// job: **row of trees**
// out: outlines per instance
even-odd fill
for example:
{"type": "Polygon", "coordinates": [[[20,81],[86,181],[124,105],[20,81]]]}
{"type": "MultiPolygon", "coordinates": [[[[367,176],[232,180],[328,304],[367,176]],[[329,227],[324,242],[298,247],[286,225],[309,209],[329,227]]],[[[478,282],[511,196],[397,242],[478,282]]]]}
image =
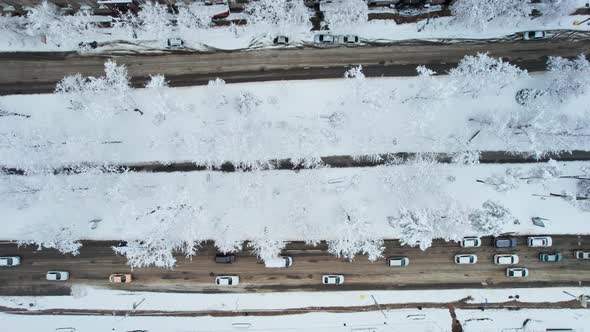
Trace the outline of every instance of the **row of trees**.
{"type": "MultiPolygon", "coordinates": [[[[212,14],[203,3],[195,2],[190,4],[178,3],[178,13],[172,15],[166,6],[149,1],[142,5],[142,10],[137,14],[125,14],[116,20],[112,30],[100,29],[89,12],[80,11],[72,15],[63,15],[59,8],[47,1],[43,2],[32,8],[26,18],[11,18],[0,16],[0,30],[32,36],[45,38],[47,43],[59,46],[75,47],[80,41],[119,39],[123,38],[159,41],[162,47],[168,38],[178,36],[191,41],[199,41],[211,24],[212,14]]],[[[513,24],[530,15],[532,8],[540,8],[543,14],[542,19],[548,22],[570,14],[575,10],[575,1],[567,0],[543,0],[539,3],[531,4],[527,1],[515,0],[455,0],[451,7],[457,25],[472,29],[483,30],[494,24],[513,24]]],[[[302,32],[308,32],[311,28],[311,9],[305,6],[303,1],[279,0],[260,0],[249,2],[245,11],[249,26],[258,34],[272,38],[277,35],[292,35],[302,32]]],[[[368,21],[368,8],[365,0],[344,0],[323,4],[324,25],[339,33],[355,33],[359,26],[368,21]]]]}

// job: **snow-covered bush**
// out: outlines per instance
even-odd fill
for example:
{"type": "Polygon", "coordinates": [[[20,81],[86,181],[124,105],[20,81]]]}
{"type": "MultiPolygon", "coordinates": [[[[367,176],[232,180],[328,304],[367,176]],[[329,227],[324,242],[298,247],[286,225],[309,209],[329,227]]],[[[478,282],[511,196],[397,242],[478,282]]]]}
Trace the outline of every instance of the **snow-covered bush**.
{"type": "Polygon", "coordinates": [[[350,261],[354,260],[355,254],[360,254],[367,255],[370,261],[374,261],[380,258],[384,249],[383,240],[377,236],[371,233],[371,225],[362,211],[345,203],[342,207],[333,235],[337,238],[327,240],[328,248],[328,252],[337,256],[345,258],[350,261]]]}
{"type": "Polygon", "coordinates": [[[460,93],[468,93],[474,98],[484,91],[488,92],[490,91],[499,94],[501,90],[514,82],[527,76],[527,71],[523,70],[500,59],[490,57],[487,53],[479,53],[475,56],[465,56],[459,63],[457,67],[453,68],[449,71],[449,76],[452,86],[460,93]]]}
{"type": "Polygon", "coordinates": [[[512,216],[509,210],[496,201],[488,200],[482,204],[482,209],[476,210],[469,214],[469,219],[475,231],[482,235],[496,235],[502,233],[504,226],[513,220],[512,216]]]}
{"type": "MultiPolygon", "coordinates": [[[[519,0],[455,0],[450,8],[456,22],[466,27],[482,31],[486,29],[491,23],[499,18],[505,18],[509,19],[518,18],[523,18],[530,14],[530,7],[527,1],[519,0]]],[[[502,21],[503,24],[510,24],[513,20],[502,21]]]]}
{"type": "Polygon", "coordinates": [[[75,110],[86,112],[91,114],[100,118],[109,117],[122,111],[132,111],[136,110],[135,106],[129,94],[131,90],[127,68],[123,65],[118,65],[110,59],[105,62],[105,75],[98,77],[84,77],[80,74],[67,76],[58,83],[55,91],[70,100],[71,107],[75,110]]]}
{"type": "Polygon", "coordinates": [[[519,168],[507,168],[504,174],[495,174],[483,180],[478,181],[492,186],[496,191],[501,192],[506,192],[515,189],[519,186],[521,179],[523,176],[522,170],[519,168]]]}
{"type": "Polygon", "coordinates": [[[542,4],[541,10],[542,14],[541,18],[547,22],[551,22],[556,20],[562,17],[570,15],[576,10],[577,6],[576,1],[570,0],[544,0],[542,4]]]}
{"type": "Polygon", "coordinates": [[[309,32],[311,25],[310,17],[312,13],[310,9],[305,5],[303,0],[258,0],[256,1],[249,1],[245,11],[248,16],[247,18],[248,24],[265,31],[266,33],[270,33],[273,37],[278,34],[285,35],[290,35],[293,30],[299,28],[309,32]]]}
{"type": "Polygon", "coordinates": [[[254,111],[255,111],[258,106],[262,103],[262,100],[255,95],[249,91],[240,92],[236,100],[237,109],[239,114],[246,117],[254,111]]]}
{"type": "Polygon", "coordinates": [[[324,15],[324,21],[328,26],[331,31],[337,31],[341,33],[354,33],[359,25],[368,21],[368,7],[365,0],[339,0],[332,3],[326,3],[321,5],[321,9],[324,15]]]}

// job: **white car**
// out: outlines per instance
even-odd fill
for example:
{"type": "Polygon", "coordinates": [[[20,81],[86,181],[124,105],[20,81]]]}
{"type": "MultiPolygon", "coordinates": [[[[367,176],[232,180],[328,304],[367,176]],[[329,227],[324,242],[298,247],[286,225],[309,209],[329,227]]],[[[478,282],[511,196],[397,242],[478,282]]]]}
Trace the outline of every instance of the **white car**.
{"type": "Polygon", "coordinates": [[[336,36],[328,34],[319,34],[314,36],[314,42],[317,44],[332,44],[336,42],[336,36]]]}
{"type": "Polygon", "coordinates": [[[293,258],[290,256],[279,256],[281,257],[271,258],[264,261],[265,265],[265,267],[270,268],[287,268],[293,265],[293,258]]]}
{"type": "Polygon", "coordinates": [[[575,255],[576,259],[590,259],[590,250],[578,250],[580,251],[575,251],[575,255]]]}
{"type": "Polygon", "coordinates": [[[519,257],[515,254],[497,254],[495,255],[494,256],[494,263],[498,265],[508,265],[517,264],[519,261],[519,257]]]}
{"type": "Polygon", "coordinates": [[[473,264],[477,263],[478,259],[477,260],[477,255],[473,254],[457,254],[459,255],[455,255],[455,259],[454,259],[456,264],[473,264]]]}
{"type": "Polygon", "coordinates": [[[215,280],[216,285],[225,286],[234,286],[239,284],[239,277],[237,276],[217,276],[215,280]]]}
{"type": "Polygon", "coordinates": [[[460,243],[461,247],[465,248],[480,247],[481,245],[481,239],[478,237],[464,237],[460,243]]]}
{"type": "Polygon", "coordinates": [[[46,275],[46,280],[51,281],[65,281],[69,279],[69,273],[65,271],[48,271],[46,275]]]}
{"type": "Polygon", "coordinates": [[[409,258],[407,257],[391,257],[387,259],[387,264],[388,266],[397,267],[404,267],[408,265],[409,265],[409,258]]]}
{"type": "Polygon", "coordinates": [[[552,245],[552,238],[549,236],[535,236],[531,237],[528,237],[527,241],[528,247],[551,247],[552,245]]]}
{"type": "Polygon", "coordinates": [[[527,268],[519,268],[515,267],[513,268],[507,268],[506,272],[506,276],[509,277],[513,277],[517,278],[528,277],[529,273],[527,268]]]}
{"type": "Polygon", "coordinates": [[[344,280],[344,276],[342,275],[323,275],[322,278],[322,283],[328,285],[338,285],[343,284],[344,280]]]}
{"type": "Polygon", "coordinates": [[[18,256],[9,256],[5,257],[0,257],[0,266],[15,266],[20,265],[21,261],[20,257],[18,256]]]}
{"type": "Polygon", "coordinates": [[[544,31],[527,31],[523,33],[523,39],[526,40],[536,40],[543,39],[547,36],[546,35],[544,31]]]}

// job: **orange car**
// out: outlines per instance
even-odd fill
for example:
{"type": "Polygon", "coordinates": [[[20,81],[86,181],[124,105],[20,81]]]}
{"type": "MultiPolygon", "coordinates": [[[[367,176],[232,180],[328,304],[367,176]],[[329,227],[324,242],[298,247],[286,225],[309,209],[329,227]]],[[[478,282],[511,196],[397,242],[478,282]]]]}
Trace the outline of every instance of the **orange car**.
{"type": "Polygon", "coordinates": [[[132,282],[132,275],[130,274],[111,274],[109,277],[109,281],[112,283],[128,283],[132,282]]]}

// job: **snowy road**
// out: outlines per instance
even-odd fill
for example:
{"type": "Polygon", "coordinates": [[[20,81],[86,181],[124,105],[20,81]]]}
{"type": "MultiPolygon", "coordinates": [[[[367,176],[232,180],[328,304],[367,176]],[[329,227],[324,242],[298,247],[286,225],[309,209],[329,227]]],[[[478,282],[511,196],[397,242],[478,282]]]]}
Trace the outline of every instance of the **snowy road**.
{"type": "Polygon", "coordinates": [[[313,248],[302,243],[290,243],[284,253],[294,257],[294,265],[288,269],[268,269],[247,251],[238,253],[236,263],[227,265],[214,263],[215,248],[207,244],[191,261],[181,256],[173,270],[154,268],[131,270],[125,263],[125,258],[114,254],[110,247],[114,242],[89,242],[84,244],[78,257],[66,256],[51,250],[35,251],[36,247],[17,248],[13,243],[0,244],[0,255],[21,255],[23,265],[12,268],[3,268],[0,272],[0,294],[8,295],[57,294],[69,294],[69,286],[77,283],[109,287],[107,280],[109,273],[120,272],[133,272],[135,282],[128,285],[115,285],[115,289],[200,292],[237,291],[330,290],[459,288],[488,286],[493,287],[574,286],[590,284],[590,262],[573,259],[573,250],[590,249],[590,236],[554,236],[554,246],[546,249],[525,247],[525,237],[518,237],[519,245],[514,251],[505,249],[499,250],[491,246],[491,238],[484,238],[482,247],[473,249],[462,249],[455,243],[435,242],[433,247],[423,252],[417,248],[401,247],[397,241],[386,241],[385,256],[401,255],[408,256],[411,262],[407,268],[392,268],[385,265],[383,259],[372,263],[360,255],[351,263],[342,260],[326,252],[325,243],[313,248]],[[513,253],[519,254],[520,262],[517,266],[529,268],[530,277],[525,279],[506,279],[504,266],[493,265],[492,258],[495,253],[513,253]],[[230,289],[214,288],[213,283],[215,275],[240,275],[240,286],[230,289]],[[71,272],[71,281],[64,283],[48,283],[44,279],[47,270],[65,270],[71,272]],[[346,281],[344,285],[333,287],[322,286],[320,282],[321,274],[344,273],[346,281]],[[474,265],[457,265],[453,263],[453,256],[460,253],[476,253],[480,261],[474,265]],[[565,259],[557,263],[540,263],[538,253],[560,251],[565,259]]]}
{"type": "MultiPolygon", "coordinates": [[[[345,67],[362,64],[365,76],[416,76],[416,65],[425,65],[441,74],[453,66],[465,55],[488,51],[493,56],[508,59],[522,68],[531,71],[544,70],[547,56],[573,57],[582,53],[587,54],[590,49],[590,40],[549,39],[541,41],[508,41],[493,43],[488,41],[464,43],[438,43],[428,42],[404,45],[377,47],[278,49],[230,52],[131,56],[116,56],[116,62],[127,65],[134,86],[143,86],[149,75],[164,74],[172,86],[186,86],[204,84],[218,76],[228,82],[237,82],[328,78],[342,77],[345,67]]],[[[2,71],[0,78],[0,95],[52,92],[56,83],[66,75],[78,73],[97,76],[102,74],[105,56],[81,56],[71,53],[2,53],[0,57],[0,67],[2,71]]]]}

